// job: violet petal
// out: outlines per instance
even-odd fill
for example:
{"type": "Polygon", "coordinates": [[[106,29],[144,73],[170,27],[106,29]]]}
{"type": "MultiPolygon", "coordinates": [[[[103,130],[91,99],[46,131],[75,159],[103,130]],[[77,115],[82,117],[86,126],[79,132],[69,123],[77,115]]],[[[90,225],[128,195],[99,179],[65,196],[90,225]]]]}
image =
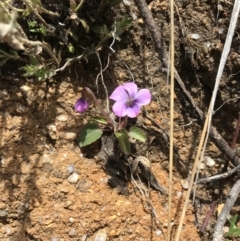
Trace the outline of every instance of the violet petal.
{"type": "Polygon", "coordinates": [[[135,98],[135,103],[139,105],[140,106],[146,105],[150,103],[151,99],[151,95],[149,90],[147,89],[140,89],[136,95],[135,98]]]}
{"type": "Polygon", "coordinates": [[[127,108],[125,115],[126,115],[131,118],[135,118],[140,112],[140,106],[136,104],[134,106],[130,107],[127,108]]]}
{"type": "Polygon", "coordinates": [[[74,106],[75,111],[78,112],[84,112],[89,106],[88,102],[83,98],[81,98],[83,97],[79,98],[76,102],[74,106]]]}
{"type": "Polygon", "coordinates": [[[125,102],[115,102],[113,106],[112,107],[114,114],[119,117],[124,117],[126,115],[127,107],[125,102]]]}
{"type": "Polygon", "coordinates": [[[127,91],[131,99],[134,99],[136,94],[137,94],[138,88],[136,84],[132,82],[128,82],[128,83],[123,84],[123,88],[127,91]]]}
{"type": "Polygon", "coordinates": [[[126,91],[125,90],[122,85],[121,85],[117,87],[110,96],[109,98],[115,101],[127,101],[128,99],[128,95],[126,91]]]}

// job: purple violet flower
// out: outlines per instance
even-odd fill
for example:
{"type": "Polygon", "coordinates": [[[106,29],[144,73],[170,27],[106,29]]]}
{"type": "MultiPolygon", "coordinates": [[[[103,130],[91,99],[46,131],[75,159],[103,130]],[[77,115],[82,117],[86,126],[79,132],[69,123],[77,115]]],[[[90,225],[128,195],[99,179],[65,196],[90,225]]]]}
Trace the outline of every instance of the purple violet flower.
{"type": "Polygon", "coordinates": [[[75,111],[78,112],[83,112],[89,107],[89,103],[82,97],[80,97],[76,102],[74,106],[75,111]]]}
{"type": "Polygon", "coordinates": [[[142,89],[138,90],[138,88],[136,84],[132,82],[131,82],[123,84],[117,87],[110,96],[109,98],[115,101],[116,101],[112,107],[114,114],[118,116],[118,117],[122,117],[127,116],[131,118],[135,118],[140,112],[140,107],[149,104],[151,100],[151,95],[149,90],[147,89],[142,89]]]}

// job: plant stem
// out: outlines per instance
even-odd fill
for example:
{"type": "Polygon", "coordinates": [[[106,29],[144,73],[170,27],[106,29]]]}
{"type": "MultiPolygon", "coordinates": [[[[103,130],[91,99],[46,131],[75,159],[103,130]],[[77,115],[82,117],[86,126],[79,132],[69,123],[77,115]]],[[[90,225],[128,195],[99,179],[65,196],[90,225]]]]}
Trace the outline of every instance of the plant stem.
{"type": "Polygon", "coordinates": [[[86,0],[81,0],[81,1],[76,8],[75,11],[76,12],[80,10],[82,6],[85,1],[86,0]]]}
{"type": "Polygon", "coordinates": [[[119,125],[118,129],[121,130],[121,129],[125,129],[126,125],[127,127],[128,120],[128,116],[125,116],[123,122],[120,116],[119,121],[119,125]]]}
{"type": "Polygon", "coordinates": [[[92,98],[99,109],[104,117],[105,117],[109,125],[112,125],[110,126],[114,127],[114,125],[113,121],[109,115],[110,114],[106,113],[97,99],[95,95],[90,88],[86,87],[85,88],[84,86],[83,91],[86,91],[92,98]]]}

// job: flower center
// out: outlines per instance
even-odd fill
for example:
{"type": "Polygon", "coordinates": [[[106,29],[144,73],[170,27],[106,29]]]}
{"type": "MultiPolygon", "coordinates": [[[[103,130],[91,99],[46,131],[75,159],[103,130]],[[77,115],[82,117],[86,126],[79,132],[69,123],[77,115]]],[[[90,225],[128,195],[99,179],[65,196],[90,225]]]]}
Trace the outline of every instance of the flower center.
{"type": "Polygon", "coordinates": [[[135,99],[129,99],[127,102],[127,107],[133,107],[135,104],[135,99]]]}

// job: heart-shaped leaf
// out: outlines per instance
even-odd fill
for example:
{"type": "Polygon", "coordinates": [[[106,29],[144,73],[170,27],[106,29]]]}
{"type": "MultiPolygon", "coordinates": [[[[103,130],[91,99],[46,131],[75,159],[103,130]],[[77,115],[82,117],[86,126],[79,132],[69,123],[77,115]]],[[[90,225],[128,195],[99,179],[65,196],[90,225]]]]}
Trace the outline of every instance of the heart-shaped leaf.
{"type": "Polygon", "coordinates": [[[108,124],[107,120],[106,119],[106,118],[99,116],[93,116],[95,117],[91,117],[90,120],[90,121],[94,121],[101,124],[108,124]]]}
{"type": "Polygon", "coordinates": [[[79,139],[79,143],[80,147],[86,146],[89,145],[94,142],[100,138],[103,132],[102,131],[99,127],[97,123],[95,122],[88,122],[87,124],[82,127],[79,139]]]}
{"type": "Polygon", "coordinates": [[[128,134],[131,138],[133,138],[142,142],[145,142],[146,140],[146,136],[144,134],[139,128],[133,126],[131,127],[130,128],[128,134]]]}

